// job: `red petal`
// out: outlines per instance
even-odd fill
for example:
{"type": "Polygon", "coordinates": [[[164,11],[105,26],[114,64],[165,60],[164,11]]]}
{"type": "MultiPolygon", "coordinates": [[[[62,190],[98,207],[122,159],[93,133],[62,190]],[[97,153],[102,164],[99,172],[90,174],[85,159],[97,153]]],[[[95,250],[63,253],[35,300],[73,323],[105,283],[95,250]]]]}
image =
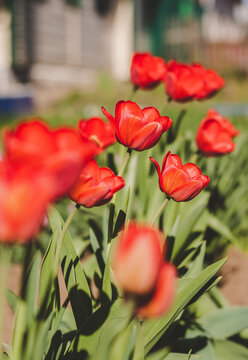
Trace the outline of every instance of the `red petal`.
{"type": "Polygon", "coordinates": [[[160,167],[157,161],[150,156],[149,159],[155,164],[157,172],[158,172],[159,180],[159,184],[161,191],[165,192],[164,191],[162,187],[162,177],[160,167]]]}
{"type": "Polygon", "coordinates": [[[183,166],[183,170],[187,171],[187,172],[190,176],[192,178],[196,176],[201,175],[201,169],[200,171],[199,167],[192,163],[188,163],[183,166]]]}
{"type": "Polygon", "coordinates": [[[163,190],[167,195],[171,197],[173,192],[177,189],[182,187],[190,181],[190,177],[187,172],[184,171],[174,166],[169,166],[171,167],[166,167],[162,174],[162,186],[163,190]]]}
{"type": "Polygon", "coordinates": [[[199,194],[203,187],[203,185],[202,181],[192,180],[188,182],[177,188],[171,193],[171,197],[176,201],[185,201],[193,199],[195,196],[199,194]]]}
{"type": "Polygon", "coordinates": [[[145,121],[150,122],[151,122],[157,119],[158,118],[160,118],[160,114],[158,110],[156,108],[152,107],[147,107],[143,109],[142,112],[144,116],[145,121]]]}
{"type": "Polygon", "coordinates": [[[102,106],[101,109],[103,113],[107,118],[114,128],[116,131],[116,122],[114,117],[102,106]]]}
{"type": "Polygon", "coordinates": [[[175,297],[176,281],[176,271],[175,267],[171,264],[165,263],[160,270],[154,294],[152,298],[148,304],[144,306],[137,309],[137,315],[143,318],[154,317],[160,316],[169,310],[175,297]]]}
{"type": "Polygon", "coordinates": [[[167,168],[170,166],[174,166],[180,169],[184,168],[183,167],[181,160],[179,156],[175,154],[173,154],[169,151],[166,155],[163,162],[162,168],[162,172],[167,168]]]}

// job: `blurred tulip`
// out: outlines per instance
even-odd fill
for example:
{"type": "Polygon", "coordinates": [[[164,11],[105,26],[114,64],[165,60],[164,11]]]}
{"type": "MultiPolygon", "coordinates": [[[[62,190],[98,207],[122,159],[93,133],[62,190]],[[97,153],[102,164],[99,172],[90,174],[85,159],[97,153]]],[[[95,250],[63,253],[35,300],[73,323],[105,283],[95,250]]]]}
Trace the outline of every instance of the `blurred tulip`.
{"type": "Polygon", "coordinates": [[[91,141],[81,139],[78,133],[74,130],[70,128],[61,128],[54,130],[50,129],[45,123],[40,120],[35,120],[28,122],[24,122],[18,126],[15,131],[5,130],[4,137],[4,143],[6,151],[6,158],[14,164],[20,166],[28,166],[37,169],[42,169],[54,179],[54,198],[62,195],[66,193],[76,181],[83,165],[95,154],[96,149],[91,141]]]}
{"type": "Polygon", "coordinates": [[[78,124],[80,136],[84,139],[92,141],[96,146],[96,150],[98,153],[102,152],[105,148],[111,145],[116,142],[115,133],[113,128],[111,124],[107,123],[100,118],[96,117],[94,117],[87,120],[80,120],[79,124],[78,124]]]}
{"type": "Polygon", "coordinates": [[[167,70],[166,65],[163,59],[159,57],[154,56],[148,52],[142,53],[134,53],[132,58],[131,67],[131,80],[134,85],[143,89],[151,89],[157,86],[160,82],[164,80],[167,70]]]}
{"type": "Polygon", "coordinates": [[[183,165],[179,156],[175,154],[173,154],[169,151],[164,158],[161,172],[159,165],[157,161],[150,157],[150,160],[154,162],[158,173],[159,179],[159,184],[161,191],[165,193],[168,197],[178,202],[181,201],[187,201],[193,199],[203,189],[207,186],[210,180],[209,177],[201,174],[201,170],[194,164],[190,163],[183,165]]]}
{"type": "Polygon", "coordinates": [[[138,225],[134,223],[130,223],[123,231],[119,238],[112,261],[112,267],[118,283],[123,290],[126,297],[132,299],[135,303],[135,313],[142,317],[152,317],[162,315],[170,306],[174,297],[175,289],[176,271],[174,266],[165,262],[163,256],[163,238],[161,233],[148,225],[138,225]]]}
{"type": "Polygon", "coordinates": [[[113,126],[115,130],[117,140],[123,145],[131,149],[142,151],[150,148],[157,144],[162,134],[172,126],[172,120],[166,116],[161,116],[157,109],[153,107],[148,107],[141,110],[137,104],[131,101],[119,101],[116,105],[115,114],[115,118],[102,107],[103,112],[113,126]]]}
{"type": "Polygon", "coordinates": [[[202,77],[203,83],[202,89],[195,95],[195,99],[197,100],[201,100],[207,98],[208,98],[213,95],[224,86],[224,79],[217,74],[214,70],[210,69],[206,69],[200,64],[194,64],[192,67],[195,73],[196,72],[197,73],[202,77]]]}
{"type": "Polygon", "coordinates": [[[124,180],[120,177],[115,175],[111,169],[105,167],[99,168],[97,163],[93,160],[90,160],[83,168],[81,173],[77,182],[69,192],[69,197],[78,204],[87,207],[99,206],[104,204],[108,202],[112,199],[114,193],[121,189],[125,184],[124,180]]]}
{"type": "Polygon", "coordinates": [[[214,70],[206,69],[200,64],[187,65],[189,64],[181,64],[173,60],[168,63],[167,70],[168,70],[165,79],[166,91],[169,97],[178,102],[183,102],[195,99],[196,100],[202,100],[209,97],[215,93],[223,87],[224,81],[214,70]]]}
{"type": "Polygon", "coordinates": [[[233,125],[225,118],[220,115],[219,113],[212,109],[211,108],[208,112],[206,117],[201,123],[196,136],[196,141],[198,148],[204,155],[209,156],[213,156],[220,155],[232,152],[235,148],[235,144],[233,143],[232,138],[238,135],[239,131],[235,129],[233,125]]]}
{"type": "Polygon", "coordinates": [[[36,234],[43,223],[46,212],[46,208],[53,194],[53,182],[50,176],[46,176],[43,172],[31,170],[32,169],[16,167],[6,161],[1,161],[0,164],[0,242],[19,242],[21,243],[31,239],[36,234]]]}

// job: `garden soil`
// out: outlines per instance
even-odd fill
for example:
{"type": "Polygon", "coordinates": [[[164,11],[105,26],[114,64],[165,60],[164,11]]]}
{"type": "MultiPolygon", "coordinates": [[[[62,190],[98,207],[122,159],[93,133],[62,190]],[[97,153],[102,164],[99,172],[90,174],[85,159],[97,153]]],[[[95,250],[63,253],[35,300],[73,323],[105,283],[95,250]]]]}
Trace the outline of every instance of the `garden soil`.
{"type": "MultiPolygon", "coordinates": [[[[221,271],[222,278],[220,286],[222,292],[227,299],[230,305],[235,305],[248,306],[248,283],[247,279],[248,263],[248,254],[245,254],[240,250],[236,248],[230,248],[227,254],[228,259],[221,271]]],[[[14,317],[12,311],[6,302],[5,307],[5,312],[3,334],[3,342],[7,344],[11,344],[11,339],[14,323],[14,317]]],[[[12,290],[13,292],[18,294],[20,290],[20,283],[22,270],[21,265],[17,264],[11,267],[9,271],[8,282],[8,288],[12,290]]],[[[62,278],[62,274],[60,273],[61,298],[62,302],[66,298],[67,294],[64,282],[62,278]]]]}

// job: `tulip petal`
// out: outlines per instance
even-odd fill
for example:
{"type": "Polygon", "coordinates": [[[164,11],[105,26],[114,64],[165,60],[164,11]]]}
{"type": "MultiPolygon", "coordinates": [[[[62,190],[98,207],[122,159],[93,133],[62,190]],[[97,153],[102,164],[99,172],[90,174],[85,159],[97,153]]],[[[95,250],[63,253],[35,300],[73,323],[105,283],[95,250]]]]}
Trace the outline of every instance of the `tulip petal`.
{"type": "Polygon", "coordinates": [[[158,110],[156,108],[152,107],[147,107],[143,109],[142,112],[144,116],[144,120],[148,122],[151,122],[157,119],[158,118],[160,118],[160,114],[158,110]]]}
{"type": "Polygon", "coordinates": [[[145,305],[137,309],[137,315],[143,318],[156,317],[160,316],[166,312],[171,306],[175,296],[176,282],[176,270],[174,266],[169,263],[165,263],[160,270],[155,289],[152,299],[145,305]]]}
{"type": "MultiPolygon", "coordinates": [[[[85,189],[81,188],[80,190],[81,190],[79,194],[77,196],[77,203],[84,206],[84,207],[89,208],[95,206],[97,206],[101,200],[107,196],[109,193],[111,198],[112,196],[112,192],[108,185],[102,183],[95,186],[85,187],[85,189]]],[[[102,205],[102,203],[99,204],[102,205]]]]}
{"type": "Polygon", "coordinates": [[[176,188],[171,193],[171,197],[176,201],[185,201],[193,199],[195,196],[199,194],[199,193],[203,188],[203,184],[201,181],[193,180],[192,180],[187,182],[181,186],[176,188]]]}
{"type": "Polygon", "coordinates": [[[166,167],[166,168],[162,173],[162,188],[165,193],[169,196],[172,197],[173,192],[177,189],[178,189],[185,186],[184,185],[190,181],[190,177],[187,172],[184,171],[174,166],[169,166],[171,167],[166,167]]]}
{"type": "Polygon", "coordinates": [[[201,171],[198,166],[192,163],[188,163],[184,165],[183,168],[184,171],[188,171],[187,172],[191,178],[195,178],[193,177],[201,175],[201,171]]]}
{"type": "Polygon", "coordinates": [[[114,117],[102,106],[101,109],[103,113],[107,118],[114,128],[116,131],[116,122],[114,117]]]}
{"type": "Polygon", "coordinates": [[[162,172],[168,167],[172,165],[173,166],[178,167],[176,168],[182,169],[183,167],[181,160],[179,156],[175,154],[173,154],[169,151],[168,151],[164,158],[162,168],[162,172]]]}
{"type": "Polygon", "coordinates": [[[162,187],[162,176],[161,172],[160,167],[157,161],[150,156],[149,158],[155,165],[156,169],[158,173],[159,179],[159,184],[161,191],[164,191],[162,187]]]}
{"type": "Polygon", "coordinates": [[[138,151],[142,151],[150,148],[154,146],[159,140],[163,132],[163,128],[162,125],[157,122],[153,122],[151,123],[146,124],[148,125],[143,125],[141,129],[132,134],[132,138],[130,139],[130,143],[129,147],[138,151]]]}
{"type": "Polygon", "coordinates": [[[115,253],[112,266],[116,277],[120,285],[126,293],[145,295],[152,291],[158,275],[162,260],[161,243],[160,233],[151,228],[145,226],[141,227],[131,223],[132,224],[125,228],[118,242],[115,253]]]}

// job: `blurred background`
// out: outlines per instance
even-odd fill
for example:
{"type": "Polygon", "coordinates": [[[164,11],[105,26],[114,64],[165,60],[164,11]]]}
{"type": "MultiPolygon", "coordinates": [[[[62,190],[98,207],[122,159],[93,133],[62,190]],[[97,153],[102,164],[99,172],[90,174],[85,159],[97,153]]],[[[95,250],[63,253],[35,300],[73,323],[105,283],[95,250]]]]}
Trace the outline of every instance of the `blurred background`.
{"type": "Polygon", "coordinates": [[[31,110],[35,103],[38,107],[46,105],[62,97],[72,89],[96,89],[101,75],[120,81],[128,81],[131,56],[134,50],[141,51],[147,50],[168,60],[174,58],[179,61],[200,62],[219,71],[223,74],[232,74],[243,79],[246,75],[248,68],[248,0],[242,0],[85,0],[0,0],[0,113],[27,112],[31,110]]]}

